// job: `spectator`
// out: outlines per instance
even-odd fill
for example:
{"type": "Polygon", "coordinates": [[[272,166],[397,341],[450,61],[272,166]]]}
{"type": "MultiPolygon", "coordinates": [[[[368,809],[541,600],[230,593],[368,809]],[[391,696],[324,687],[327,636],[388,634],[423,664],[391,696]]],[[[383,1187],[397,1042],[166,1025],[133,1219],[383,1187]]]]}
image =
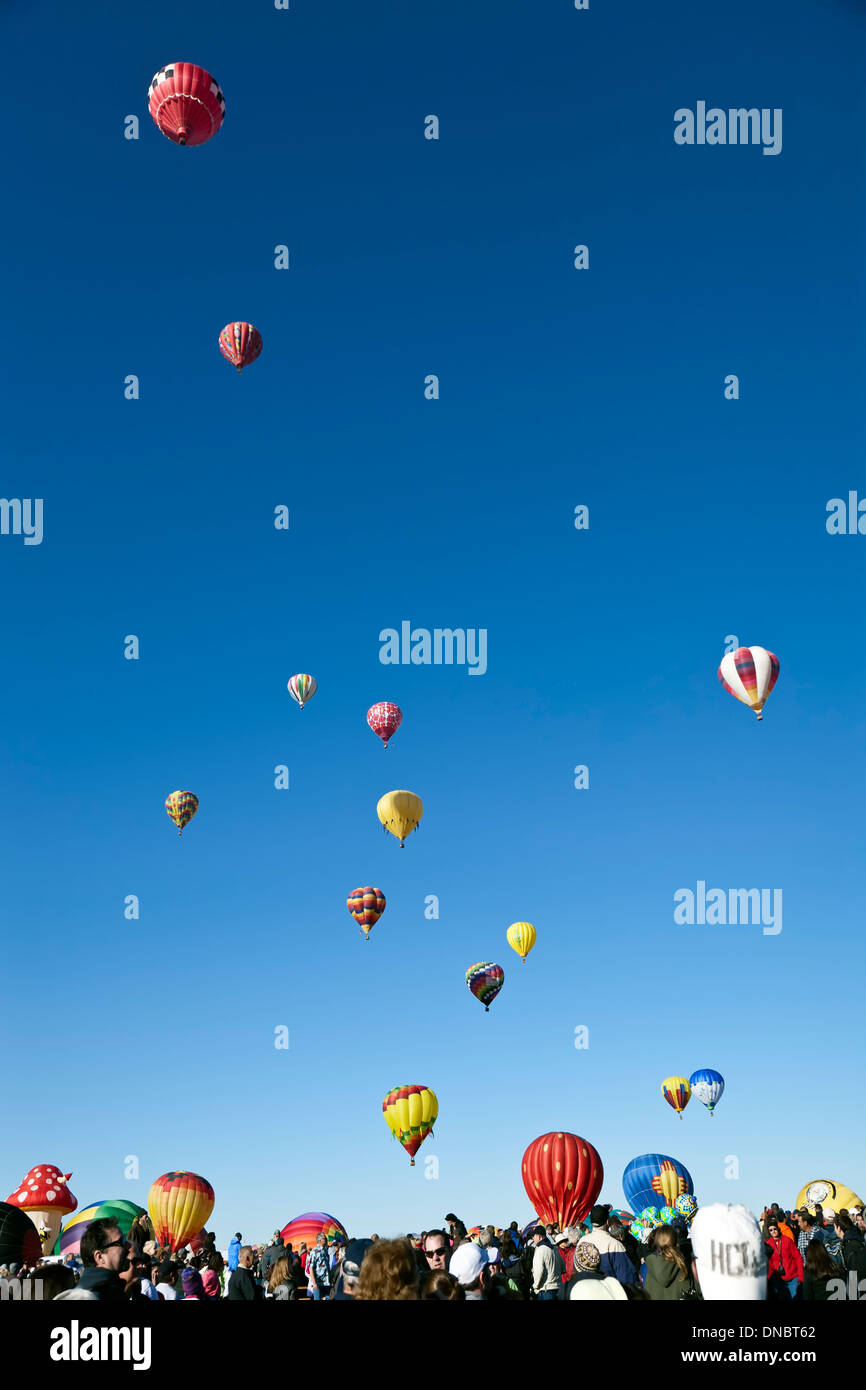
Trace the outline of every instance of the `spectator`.
{"type": "Polygon", "coordinates": [[[297,1287],[291,1273],[290,1263],[287,1256],[283,1255],[269,1265],[269,1271],[267,1289],[267,1297],[279,1301],[297,1301],[297,1287]]]}
{"type": "Polygon", "coordinates": [[[443,1269],[429,1271],[423,1278],[421,1285],[420,1298],[425,1301],[465,1301],[466,1294],[456,1277],[443,1269]]]}
{"type": "Polygon", "coordinates": [[[829,1282],[840,1278],[840,1271],[832,1259],[824,1243],[820,1241],[810,1241],[807,1246],[804,1267],[803,1289],[802,1296],[805,1301],[828,1301],[832,1290],[827,1291],[829,1282]]]}
{"type": "Polygon", "coordinates": [[[115,1222],[108,1218],[92,1221],[81,1238],[80,1251],[84,1266],[78,1287],[84,1291],[91,1292],[101,1301],[122,1301],[126,1295],[124,1285],[119,1277],[120,1273],[129,1270],[128,1243],[115,1222]]]}
{"type": "MultiPolygon", "coordinates": [[[[701,1208],[694,1217],[690,1232],[700,1290],[704,1299],[710,1301],[758,1301],[767,1299],[768,1252],[759,1226],[751,1212],[742,1205],[716,1203],[701,1208]]],[[[795,1256],[796,1249],[791,1241],[791,1247],[795,1256]]]]}
{"type": "Polygon", "coordinates": [[[451,1250],[447,1237],[442,1230],[434,1230],[426,1233],[424,1240],[423,1252],[430,1272],[440,1271],[448,1269],[451,1250]]]}
{"type": "Polygon", "coordinates": [[[532,1268],[532,1290],[539,1301],[552,1301],[560,1297],[562,1292],[561,1277],[565,1267],[562,1258],[549,1241],[544,1227],[539,1225],[533,1231],[531,1237],[533,1247],[532,1268]]]}
{"type": "Polygon", "coordinates": [[[419,1299],[414,1252],[410,1243],[406,1240],[389,1241],[377,1239],[365,1255],[354,1296],[356,1301],[410,1301],[419,1299]]]}
{"type": "Polygon", "coordinates": [[[348,1299],[352,1299],[356,1296],[360,1274],[366,1256],[374,1243],[368,1239],[357,1239],[350,1242],[345,1249],[341,1266],[341,1274],[339,1286],[333,1297],[335,1301],[344,1301],[348,1299]]]}
{"type": "Polygon", "coordinates": [[[866,1277],[866,1246],[863,1235],[853,1224],[850,1217],[841,1213],[836,1217],[835,1232],[840,1241],[843,1264],[846,1271],[852,1271],[856,1273],[858,1281],[866,1277]]]}
{"type": "Polygon", "coordinates": [[[242,1237],[240,1233],[236,1233],[229,1245],[227,1264],[231,1274],[238,1268],[242,1237]]]}
{"type": "Polygon", "coordinates": [[[677,1244],[675,1231],[669,1225],[656,1229],[653,1250],[646,1256],[646,1273],[645,1290],[651,1301],[678,1301],[693,1282],[690,1269],[677,1244]]]}
{"type": "Polygon", "coordinates": [[[786,1294],[791,1298],[795,1298],[803,1278],[803,1259],[793,1241],[782,1233],[778,1220],[771,1220],[769,1224],[769,1236],[767,1244],[769,1257],[768,1272],[769,1277],[768,1298],[773,1299],[785,1298],[786,1294]]]}
{"type": "Polygon", "coordinates": [[[454,1247],[467,1238],[467,1230],[464,1223],[453,1213],[446,1214],[445,1221],[454,1247]]]}
{"type": "Polygon", "coordinates": [[[486,1249],[472,1241],[467,1241],[458,1246],[452,1253],[449,1265],[449,1273],[454,1276],[463,1290],[466,1301],[487,1301],[491,1295],[491,1272],[486,1249]]]}
{"type": "Polygon", "coordinates": [[[178,1299],[177,1284],[179,1273],[178,1264],[173,1261],[167,1260],[160,1263],[157,1269],[156,1289],[164,1300],[171,1301],[178,1299]]]}
{"type": "Polygon", "coordinates": [[[580,1240],[575,1248],[574,1267],[574,1274],[567,1293],[568,1301],[627,1301],[627,1296],[622,1284],[613,1276],[605,1275],[601,1267],[601,1254],[590,1240],[580,1240]]]}
{"type": "Polygon", "coordinates": [[[321,1231],[316,1238],[316,1247],[310,1252],[307,1262],[308,1297],[313,1301],[322,1301],[328,1298],[330,1291],[330,1263],[328,1254],[326,1237],[321,1231]]]}
{"type": "Polygon", "coordinates": [[[183,1301],[208,1301],[205,1296],[201,1275],[196,1269],[191,1266],[184,1269],[181,1278],[183,1297],[183,1301]]]}
{"type": "Polygon", "coordinates": [[[238,1265],[231,1276],[229,1286],[228,1299],[235,1301],[260,1301],[263,1297],[263,1292],[260,1285],[256,1281],[252,1273],[253,1259],[252,1246],[246,1245],[240,1248],[238,1256],[238,1265]]]}
{"type": "Polygon", "coordinates": [[[607,1226],[610,1209],[603,1205],[596,1205],[590,1212],[591,1232],[582,1238],[578,1243],[592,1243],[599,1252],[601,1259],[601,1274],[617,1279],[622,1285],[637,1281],[637,1270],[629,1258],[623,1243],[608,1233],[607,1226]]]}

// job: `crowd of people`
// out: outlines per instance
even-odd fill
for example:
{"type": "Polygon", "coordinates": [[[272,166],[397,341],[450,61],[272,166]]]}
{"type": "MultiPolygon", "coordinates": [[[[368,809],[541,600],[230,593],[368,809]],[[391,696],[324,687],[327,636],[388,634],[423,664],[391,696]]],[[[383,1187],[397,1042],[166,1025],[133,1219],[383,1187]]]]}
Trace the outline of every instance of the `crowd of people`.
{"type": "Polygon", "coordinates": [[[210,1232],[196,1251],[159,1248],[143,1219],[125,1236],[111,1220],[94,1220],[82,1236],[79,1256],[41,1261],[31,1268],[0,1267],[9,1297],[50,1299],[240,1301],[442,1300],[447,1301],[550,1300],[820,1300],[866,1297],[866,1224],[862,1211],[803,1210],[787,1212],[773,1202],[757,1220],[745,1207],[717,1204],[656,1227],[639,1243],[623,1214],[597,1204],[583,1224],[570,1228],[539,1224],[521,1232],[516,1224],[468,1228],[451,1212],[442,1228],[392,1239],[325,1237],[294,1250],[276,1230],[268,1246],[246,1244],[238,1231],[223,1258],[210,1232]]]}

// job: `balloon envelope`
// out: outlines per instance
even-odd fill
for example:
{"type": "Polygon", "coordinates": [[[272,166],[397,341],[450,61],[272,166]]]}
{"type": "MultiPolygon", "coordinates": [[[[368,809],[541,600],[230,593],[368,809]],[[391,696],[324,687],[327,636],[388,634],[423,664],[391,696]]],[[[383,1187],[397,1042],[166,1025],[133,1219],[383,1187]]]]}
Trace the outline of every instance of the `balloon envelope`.
{"type": "Polygon", "coordinates": [[[220,129],[225,113],[225,102],[221,89],[210,73],[196,64],[181,61],[168,64],[155,74],[148,89],[148,105],[151,116],[160,131],[169,139],[182,146],[193,146],[205,143],[220,129]]]}
{"type": "Polygon", "coordinates": [[[168,1245],[173,1253],[181,1248],[206,1225],[214,1206],[214,1192],[209,1182],[199,1175],[185,1170],[178,1170],[164,1174],[153,1183],[148,1194],[148,1211],[153,1225],[155,1238],[160,1245],[168,1245]]]}
{"type": "Polygon", "coordinates": [[[400,726],[402,719],[402,712],[398,706],[390,702],[379,702],[369,709],[366,716],[369,727],[383,740],[386,749],[390,739],[400,726]]]}
{"type": "Polygon", "coordinates": [[[679,1114],[684,1110],[691,1096],[689,1081],[683,1076],[670,1076],[661,1083],[661,1091],[668,1104],[679,1114]]]}
{"type": "Polygon", "coordinates": [[[816,1179],[804,1186],[798,1195],[794,1206],[797,1210],[806,1207],[814,1214],[815,1203],[820,1203],[824,1209],[829,1209],[838,1214],[843,1208],[850,1212],[852,1207],[863,1208],[864,1204],[854,1191],[839,1181],[827,1179],[816,1179]]]}
{"type": "Polygon", "coordinates": [[[689,1079],[689,1083],[692,1093],[712,1114],[725,1089],[724,1079],[719,1072],[711,1069],[703,1069],[693,1072],[689,1079]]]}
{"type": "Polygon", "coordinates": [[[35,1264],[43,1255],[40,1237],[37,1228],[27,1215],[19,1208],[5,1202],[0,1202],[0,1264],[35,1264]]]}
{"type": "Polygon", "coordinates": [[[390,1089],[382,1103],[383,1115],[388,1126],[410,1156],[412,1166],[414,1166],[414,1156],[428,1135],[433,1132],[433,1125],[438,1115],[438,1098],[430,1088],[422,1085],[408,1084],[390,1089]]]}
{"type": "Polygon", "coordinates": [[[521,957],[524,962],[536,942],[537,934],[533,924],[526,922],[515,922],[508,927],[506,934],[508,943],[521,957]]]}
{"type": "Polygon", "coordinates": [[[386,907],[386,900],[384,894],[377,888],[369,886],[354,889],[347,899],[347,907],[353,917],[365,933],[365,938],[369,939],[370,930],[380,918],[386,907]]]}
{"type": "Polygon", "coordinates": [[[742,647],[724,657],[718,670],[719,681],[730,694],[747,705],[756,713],[758,720],[763,720],[762,710],[778,678],[780,667],[779,659],[771,652],[761,647],[742,647]]]}
{"type": "Polygon", "coordinates": [[[522,1176],[525,1189],[542,1223],[558,1223],[561,1229],[578,1224],[592,1208],[601,1190],[604,1174],[601,1158],[594,1146],[579,1136],[566,1132],[550,1132],[539,1137],[528,1146],[522,1159],[522,1176]]]}
{"type": "Polygon", "coordinates": [[[402,848],[407,836],[417,828],[423,815],[423,805],[418,795],[406,790],[394,790],[384,795],[379,801],[377,807],[377,815],[385,829],[398,838],[402,848]]]}
{"type": "Polygon", "coordinates": [[[178,790],[169,794],[165,802],[165,809],[170,818],[177,827],[179,835],[196,813],[199,806],[198,796],[187,790],[178,790]]]}
{"type": "Polygon", "coordinates": [[[81,1238],[90,1223],[95,1220],[108,1218],[116,1222],[124,1237],[128,1236],[131,1228],[136,1219],[147,1214],[145,1209],[126,1199],[110,1199],[95,1202],[84,1208],[77,1211],[63,1226],[52,1252],[56,1255],[79,1255],[81,1238]]]}
{"type": "Polygon", "coordinates": [[[281,1233],[284,1243],[292,1243],[293,1253],[298,1254],[300,1242],[305,1242],[309,1250],[314,1248],[318,1234],[324,1233],[327,1238],[338,1236],[348,1240],[348,1233],[341,1223],[331,1215],[321,1212],[308,1212],[295,1217],[282,1229],[281,1233]]]}
{"type": "Polygon", "coordinates": [[[645,1154],[637,1157],[628,1164],[623,1175],[623,1189],[628,1205],[632,1210],[640,1212],[647,1207],[675,1206],[677,1197],[684,1193],[694,1194],[694,1185],[690,1174],[683,1164],[674,1158],[659,1154],[645,1154]]]}
{"type": "Polygon", "coordinates": [[[263,341],[260,333],[251,323],[236,321],[225,326],[219,336],[218,342],[220,350],[225,358],[240,371],[258,358],[263,348],[263,341]]]}
{"type": "Polygon", "coordinates": [[[500,991],[504,982],[504,970],[498,964],[490,962],[477,962],[468,968],[465,975],[467,985],[472,993],[484,1006],[486,1012],[500,991]]]}
{"type": "Polygon", "coordinates": [[[299,673],[291,677],[287,683],[288,692],[301,708],[317,693],[317,682],[315,677],[306,673],[299,673]]]}

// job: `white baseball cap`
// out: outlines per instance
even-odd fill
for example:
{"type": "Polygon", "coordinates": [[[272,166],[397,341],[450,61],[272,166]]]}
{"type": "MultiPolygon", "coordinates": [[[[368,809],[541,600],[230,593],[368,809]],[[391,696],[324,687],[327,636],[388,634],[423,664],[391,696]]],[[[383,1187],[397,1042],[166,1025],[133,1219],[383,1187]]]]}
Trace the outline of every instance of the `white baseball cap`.
{"type": "Polygon", "coordinates": [[[569,1297],[569,1301],[628,1301],[628,1297],[621,1283],[615,1278],[609,1276],[601,1279],[581,1279],[573,1284],[569,1297]]]}
{"type": "Polygon", "coordinates": [[[452,1253],[447,1271],[456,1277],[459,1283],[465,1287],[474,1283],[483,1269],[487,1268],[489,1263],[486,1250],[471,1241],[460,1245],[452,1253]]]}
{"type": "Polygon", "coordinates": [[[690,1234],[701,1291],[705,1300],[758,1301],[767,1299],[767,1256],[766,1247],[756,1219],[745,1206],[717,1203],[700,1208],[692,1222],[690,1234]]]}

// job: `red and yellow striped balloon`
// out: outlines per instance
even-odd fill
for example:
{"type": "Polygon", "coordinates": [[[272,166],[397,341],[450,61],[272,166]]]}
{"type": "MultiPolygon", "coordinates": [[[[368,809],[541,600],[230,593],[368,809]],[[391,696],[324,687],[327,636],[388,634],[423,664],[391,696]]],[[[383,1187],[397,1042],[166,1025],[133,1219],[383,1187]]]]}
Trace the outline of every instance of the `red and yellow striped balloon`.
{"type": "Polygon", "coordinates": [[[672,1076],[665,1079],[661,1084],[661,1091],[668,1104],[682,1117],[682,1113],[691,1098],[691,1089],[688,1079],[682,1076],[672,1076]]]}
{"type": "Polygon", "coordinates": [[[348,909],[365,934],[365,939],[369,941],[369,932],[379,919],[386,908],[386,900],[384,894],[377,888],[368,886],[356,888],[347,898],[347,905],[348,909]]]}
{"type": "Polygon", "coordinates": [[[168,1245],[173,1253],[186,1245],[206,1224],[213,1210],[215,1198],[213,1188],[206,1179],[190,1171],[180,1170],[165,1173],[153,1183],[148,1194],[148,1210],[154,1230],[154,1236],[159,1245],[168,1245]]]}
{"type": "Polygon", "coordinates": [[[432,1127],[438,1115],[438,1100],[434,1092],[428,1087],[408,1084],[394,1088],[388,1092],[382,1103],[383,1115],[388,1126],[410,1156],[411,1166],[415,1166],[414,1156],[428,1135],[433,1133],[432,1127]]]}

